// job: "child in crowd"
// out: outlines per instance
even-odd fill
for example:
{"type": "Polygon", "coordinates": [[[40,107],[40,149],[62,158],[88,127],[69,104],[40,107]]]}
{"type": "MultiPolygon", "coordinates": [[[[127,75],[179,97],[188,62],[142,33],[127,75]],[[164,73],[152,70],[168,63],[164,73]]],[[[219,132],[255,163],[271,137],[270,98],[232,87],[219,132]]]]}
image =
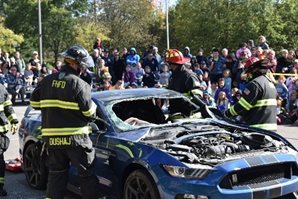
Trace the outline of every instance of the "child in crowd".
{"type": "Polygon", "coordinates": [[[278,77],[278,81],[276,85],[276,89],[278,94],[283,100],[282,99],[283,103],[282,107],[285,107],[288,97],[288,89],[286,85],[285,84],[286,79],[285,76],[281,75],[278,77]]]}
{"type": "Polygon", "coordinates": [[[164,64],[162,67],[162,72],[160,73],[160,77],[159,81],[162,86],[167,86],[169,82],[170,75],[171,75],[168,68],[168,64],[164,64]]]}
{"type": "Polygon", "coordinates": [[[210,92],[211,97],[213,97],[213,99],[218,88],[218,83],[214,83],[216,82],[212,83],[211,84],[209,91],[210,90],[209,94],[210,92]]]}
{"type": "Polygon", "coordinates": [[[102,90],[110,90],[112,88],[112,84],[111,81],[112,77],[111,77],[110,73],[105,73],[102,75],[103,81],[102,90]]]}
{"type": "MultiPolygon", "coordinates": [[[[296,76],[297,77],[293,76],[289,76],[286,80],[286,85],[288,89],[288,92],[291,93],[294,91],[298,90],[298,77],[296,76]]],[[[297,74],[297,71],[294,67],[291,71],[291,74],[297,74]]]]}
{"type": "Polygon", "coordinates": [[[208,75],[210,71],[208,67],[206,62],[205,61],[201,61],[200,65],[200,69],[205,73],[206,72],[208,72],[208,75]]]}
{"type": "Polygon", "coordinates": [[[277,124],[290,124],[292,123],[290,115],[288,113],[284,107],[282,107],[283,102],[283,98],[279,96],[276,97],[277,103],[277,124]]]}
{"type": "Polygon", "coordinates": [[[232,91],[231,98],[230,102],[231,100],[231,105],[233,105],[237,103],[240,99],[242,95],[241,89],[240,91],[238,88],[233,88],[232,91]]]}
{"type": "Polygon", "coordinates": [[[229,69],[225,69],[223,73],[224,81],[225,88],[227,89],[230,94],[232,87],[232,80],[230,76],[231,76],[231,71],[229,69]]]}
{"type": "Polygon", "coordinates": [[[150,66],[145,66],[145,75],[143,77],[143,85],[144,87],[148,87],[150,88],[155,86],[156,84],[156,79],[154,74],[151,70],[150,66]]]}
{"type": "Polygon", "coordinates": [[[207,90],[208,87],[206,83],[203,79],[203,75],[201,73],[199,76],[198,74],[198,79],[200,83],[200,84],[199,88],[204,91],[207,90]]]}
{"type": "Polygon", "coordinates": [[[220,91],[218,97],[217,102],[217,106],[218,110],[222,111],[220,112],[226,112],[224,111],[228,110],[229,106],[229,99],[227,97],[226,93],[224,91],[220,91]]]}
{"type": "Polygon", "coordinates": [[[137,86],[142,86],[142,83],[143,77],[145,73],[145,71],[142,67],[141,63],[137,63],[135,67],[134,66],[134,71],[131,71],[135,74],[137,86]]]}
{"type": "Polygon", "coordinates": [[[134,73],[131,70],[131,69],[130,65],[127,65],[125,69],[125,71],[123,75],[124,87],[127,88],[132,85],[132,83],[136,82],[136,78],[134,73]]]}
{"type": "Polygon", "coordinates": [[[31,69],[31,63],[28,63],[25,68],[24,73],[25,86],[31,86],[33,82],[33,77],[34,75],[32,70],[31,69]]]}
{"type": "Polygon", "coordinates": [[[209,91],[204,91],[203,94],[203,100],[207,106],[213,107],[217,106],[216,105],[214,100],[208,92],[209,91]]]}
{"type": "Polygon", "coordinates": [[[115,85],[111,87],[111,90],[119,90],[124,89],[123,81],[122,80],[118,80],[115,84],[115,85]]]}
{"type": "Polygon", "coordinates": [[[202,75],[203,75],[203,71],[200,69],[200,65],[197,63],[193,65],[193,70],[194,72],[197,76],[202,75]]]}
{"type": "Polygon", "coordinates": [[[292,115],[295,114],[297,110],[298,104],[297,91],[294,91],[291,93],[290,94],[289,102],[287,104],[287,110],[291,116],[292,115]]]}
{"type": "Polygon", "coordinates": [[[230,91],[229,93],[228,89],[225,88],[225,83],[224,78],[220,78],[218,81],[218,87],[215,93],[214,98],[216,102],[218,99],[219,93],[223,91],[224,92],[225,92],[228,99],[230,99],[230,91]]]}

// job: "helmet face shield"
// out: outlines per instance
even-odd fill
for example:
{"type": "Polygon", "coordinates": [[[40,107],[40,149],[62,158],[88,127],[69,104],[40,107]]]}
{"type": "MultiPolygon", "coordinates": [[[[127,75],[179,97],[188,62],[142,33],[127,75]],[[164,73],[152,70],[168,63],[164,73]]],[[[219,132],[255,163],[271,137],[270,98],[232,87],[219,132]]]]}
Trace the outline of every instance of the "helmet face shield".
{"type": "Polygon", "coordinates": [[[82,58],[81,62],[80,60],[79,62],[81,66],[87,68],[91,68],[95,66],[94,62],[91,56],[89,55],[86,57],[82,58]]]}

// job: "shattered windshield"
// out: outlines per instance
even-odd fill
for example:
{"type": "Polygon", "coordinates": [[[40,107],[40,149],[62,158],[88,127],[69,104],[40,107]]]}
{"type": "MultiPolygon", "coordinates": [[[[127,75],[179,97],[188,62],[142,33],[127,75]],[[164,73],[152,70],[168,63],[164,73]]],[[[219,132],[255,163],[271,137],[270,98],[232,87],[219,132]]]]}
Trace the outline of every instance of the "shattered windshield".
{"type": "Polygon", "coordinates": [[[185,97],[179,97],[172,98],[161,98],[151,97],[143,98],[125,99],[111,102],[106,105],[107,113],[109,117],[117,128],[121,131],[125,131],[134,130],[140,128],[156,126],[165,125],[171,125],[181,121],[181,120],[202,118],[198,107],[185,97]]]}

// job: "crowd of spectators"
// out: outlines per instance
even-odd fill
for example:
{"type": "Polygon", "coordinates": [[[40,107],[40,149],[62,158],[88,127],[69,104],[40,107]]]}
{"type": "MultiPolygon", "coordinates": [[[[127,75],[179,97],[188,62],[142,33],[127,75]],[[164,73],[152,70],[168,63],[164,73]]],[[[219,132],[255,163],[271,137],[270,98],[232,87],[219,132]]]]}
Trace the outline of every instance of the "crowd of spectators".
{"type": "MultiPolygon", "coordinates": [[[[297,94],[298,92],[298,77],[297,73],[298,67],[298,49],[294,50],[283,49],[277,53],[269,46],[264,36],[258,37],[258,44],[254,46],[254,41],[250,40],[246,43],[244,42],[240,44],[235,52],[231,52],[226,48],[219,49],[214,47],[210,53],[205,53],[203,49],[198,49],[197,54],[191,54],[191,49],[187,46],[182,49],[183,56],[191,60],[186,65],[188,69],[193,71],[197,76],[200,82],[199,88],[203,91],[203,97],[207,105],[216,107],[223,112],[239,100],[248,80],[244,78],[243,73],[247,59],[253,56],[259,59],[268,59],[271,72],[268,76],[275,83],[278,94],[277,101],[278,123],[292,123],[297,120],[298,102],[297,94]]],[[[143,87],[166,87],[171,77],[171,72],[163,59],[164,55],[160,55],[156,46],[150,46],[146,52],[138,53],[137,49],[133,48],[128,49],[124,48],[120,52],[116,49],[107,49],[103,48],[102,44],[98,45],[95,43],[92,55],[96,65],[94,72],[95,79],[90,77],[94,90],[121,89],[143,87]]]]}
{"type": "MultiPolygon", "coordinates": [[[[213,48],[211,52],[207,53],[201,48],[197,50],[196,54],[191,54],[191,49],[187,46],[182,49],[183,56],[191,61],[185,65],[188,69],[193,71],[197,76],[200,82],[199,88],[203,91],[203,98],[208,106],[212,106],[217,107],[220,111],[224,111],[239,100],[247,82],[243,77],[243,73],[246,61],[252,56],[262,59],[267,58],[269,61],[270,69],[272,73],[268,75],[275,83],[278,94],[277,101],[278,123],[292,123],[297,120],[298,110],[298,48],[294,50],[283,49],[276,53],[268,44],[264,36],[259,36],[257,45],[255,45],[253,40],[241,43],[235,52],[231,52],[226,48],[213,48]]],[[[154,46],[150,46],[145,52],[139,52],[136,48],[110,49],[104,48],[101,39],[98,37],[93,46],[93,51],[91,54],[96,67],[82,71],[81,78],[90,84],[94,91],[117,89],[123,89],[143,87],[167,87],[171,76],[171,72],[166,62],[164,62],[164,54],[159,54],[158,47],[154,46]]],[[[13,103],[17,96],[23,101],[26,96],[27,89],[29,89],[46,75],[60,71],[63,62],[57,61],[50,70],[45,64],[41,64],[38,58],[38,53],[34,51],[31,59],[26,62],[22,59],[18,51],[12,56],[0,50],[0,60],[1,72],[0,80],[7,88],[12,97],[13,103]]]]}

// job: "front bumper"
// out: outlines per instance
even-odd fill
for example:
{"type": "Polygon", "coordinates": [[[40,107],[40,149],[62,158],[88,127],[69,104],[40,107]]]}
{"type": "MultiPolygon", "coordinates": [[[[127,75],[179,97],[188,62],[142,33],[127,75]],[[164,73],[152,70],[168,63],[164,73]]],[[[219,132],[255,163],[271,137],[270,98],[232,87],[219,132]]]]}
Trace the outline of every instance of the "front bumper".
{"type": "Polygon", "coordinates": [[[271,167],[275,165],[289,164],[297,166],[296,159],[293,155],[287,154],[277,154],[264,157],[252,157],[256,160],[252,162],[258,162],[257,159],[265,160],[259,165],[253,165],[247,164],[252,161],[252,158],[245,158],[224,163],[215,167],[215,170],[203,179],[190,179],[173,177],[169,175],[160,167],[154,168],[154,173],[158,173],[157,181],[157,185],[161,195],[161,198],[171,198],[176,199],[180,197],[177,197],[182,195],[191,196],[195,196],[192,198],[205,198],[204,196],[209,199],[233,199],[237,198],[246,199],[269,199],[276,198],[298,191],[298,171],[293,171],[290,176],[286,176],[282,177],[277,175],[276,179],[270,178],[266,178],[258,182],[253,182],[252,184],[246,183],[236,184],[230,187],[225,187],[221,186],[223,179],[230,174],[247,169],[266,166],[270,165],[271,167]],[[270,161],[266,162],[266,160],[274,160],[274,162],[270,161]]]}

